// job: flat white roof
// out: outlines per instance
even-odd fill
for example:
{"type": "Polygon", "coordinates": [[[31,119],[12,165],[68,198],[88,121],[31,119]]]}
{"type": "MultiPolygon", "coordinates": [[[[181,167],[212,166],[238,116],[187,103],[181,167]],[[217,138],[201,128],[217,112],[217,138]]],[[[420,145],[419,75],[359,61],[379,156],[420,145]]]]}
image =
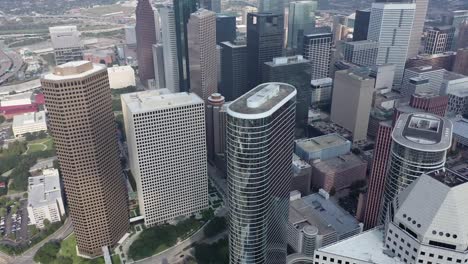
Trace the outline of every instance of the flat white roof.
{"type": "MultiPolygon", "coordinates": [[[[57,81],[64,80],[80,78],[82,78],[94,73],[98,72],[107,68],[104,64],[92,64],[92,68],[89,70],[80,73],[64,75],[57,75],[53,73],[46,74],[43,78],[45,80],[57,81]]],[[[86,61],[72,61],[55,67],[59,68],[78,67],[90,62],[86,61]]]]}
{"type": "Polygon", "coordinates": [[[45,111],[40,111],[38,112],[25,113],[21,115],[15,115],[13,119],[13,127],[15,127],[25,125],[29,125],[39,123],[41,123],[46,124],[45,111]]]}
{"type": "Polygon", "coordinates": [[[126,94],[121,95],[122,103],[126,104],[130,112],[134,114],[137,113],[142,113],[155,110],[166,109],[180,106],[196,104],[205,103],[199,96],[194,93],[188,93],[184,92],[171,94],[172,93],[167,93],[167,90],[163,89],[160,90],[154,90],[138,92],[126,94]]]}

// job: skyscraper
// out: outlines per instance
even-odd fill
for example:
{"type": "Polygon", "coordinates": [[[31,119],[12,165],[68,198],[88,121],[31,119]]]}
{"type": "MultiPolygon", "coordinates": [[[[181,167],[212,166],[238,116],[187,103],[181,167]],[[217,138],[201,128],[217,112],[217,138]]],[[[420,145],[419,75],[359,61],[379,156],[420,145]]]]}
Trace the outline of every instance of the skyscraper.
{"type": "Polygon", "coordinates": [[[199,0],[173,0],[173,6],[175,17],[176,43],[179,74],[179,91],[183,92],[183,91],[187,92],[190,91],[190,74],[188,53],[188,49],[187,24],[191,14],[197,10],[199,6],[199,0]]]}
{"type": "Polygon", "coordinates": [[[332,33],[317,33],[304,36],[304,46],[303,54],[306,59],[310,61],[312,69],[311,76],[312,80],[325,78],[330,76],[330,71],[331,52],[332,40],[332,33]]]}
{"type": "Polygon", "coordinates": [[[311,30],[315,27],[315,12],[317,8],[317,1],[311,1],[294,1],[289,4],[288,23],[287,46],[290,49],[297,50],[300,45],[298,45],[299,37],[300,35],[304,35],[305,32],[309,32],[311,30]]]}
{"type": "Polygon", "coordinates": [[[171,92],[176,93],[180,91],[180,83],[178,54],[177,43],[176,27],[175,20],[175,15],[174,10],[172,6],[165,6],[160,8],[160,12],[161,22],[164,26],[162,28],[162,35],[163,53],[165,78],[166,86],[171,92]]]}
{"type": "Polygon", "coordinates": [[[364,40],[362,41],[357,41],[347,42],[343,43],[343,57],[345,61],[350,62],[356,64],[360,66],[371,66],[376,64],[376,61],[379,47],[379,43],[372,41],[364,40]]]}
{"type": "Polygon", "coordinates": [[[368,40],[379,42],[379,51],[377,57],[377,64],[386,64],[391,63],[396,66],[394,86],[398,88],[400,87],[403,76],[406,61],[409,50],[410,40],[412,32],[413,22],[415,15],[415,4],[399,3],[374,3],[372,5],[370,23],[368,35],[368,40]]]}
{"type": "Polygon", "coordinates": [[[456,51],[458,42],[458,37],[460,33],[460,28],[464,22],[464,21],[468,20],[468,10],[457,10],[452,12],[452,19],[451,17],[452,22],[452,26],[456,27],[455,28],[455,38],[453,44],[452,50],[455,51],[456,51]]]}
{"type": "Polygon", "coordinates": [[[104,65],[83,61],[76,61],[57,66],[53,72],[45,75],[41,81],[42,86],[48,111],[50,129],[55,143],[65,189],[68,200],[68,206],[74,229],[79,253],[92,257],[103,255],[102,246],[115,246],[128,230],[129,226],[128,198],[125,180],[120,164],[119,151],[112,107],[112,103],[107,71],[104,65]]]}
{"type": "Polygon", "coordinates": [[[336,71],[335,76],[333,90],[331,112],[331,121],[343,127],[352,133],[354,142],[364,140],[366,140],[369,120],[369,115],[372,103],[372,97],[374,92],[375,80],[374,78],[369,77],[367,73],[362,73],[357,70],[346,70],[342,71],[336,71]]]}
{"type": "Polygon", "coordinates": [[[189,66],[190,76],[190,89],[204,100],[206,101],[210,95],[217,92],[217,64],[216,41],[216,15],[214,12],[204,9],[200,9],[191,15],[187,25],[188,33],[188,52],[190,64],[189,66]]]}
{"type": "Polygon", "coordinates": [[[80,38],[80,32],[78,31],[76,26],[58,26],[56,27],[50,27],[49,30],[51,38],[52,46],[54,48],[55,64],[60,65],[67,62],[72,61],[83,60],[83,45],[80,38]]]}
{"type": "Polygon", "coordinates": [[[447,119],[439,117],[435,115],[423,113],[401,114],[392,133],[392,144],[387,174],[385,182],[385,189],[383,195],[380,216],[380,222],[383,223],[389,212],[389,205],[400,192],[424,173],[435,170],[442,169],[445,164],[447,150],[451,147],[452,133],[452,123],[447,119]]]}
{"type": "Polygon", "coordinates": [[[463,49],[458,49],[457,52],[453,68],[453,71],[460,74],[467,75],[468,77],[468,47],[463,49]]]}
{"type": "Polygon", "coordinates": [[[154,79],[154,65],[152,51],[152,45],[156,43],[156,39],[155,18],[153,8],[148,0],[139,0],[136,9],[136,24],[135,28],[137,41],[137,50],[138,70],[138,74],[143,85],[147,86],[150,79],[154,79]]]}
{"type": "Polygon", "coordinates": [[[156,86],[155,88],[159,89],[162,88],[166,88],[165,75],[164,54],[163,45],[159,43],[157,44],[153,44],[152,48],[153,56],[153,60],[155,72],[155,77],[154,79],[156,86]]]}
{"type": "Polygon", "coordinates": [[[296,90],[292,85],[278,83],[265,83],[256,87],[230,104],[227,110],[227,160],[229,219],[229,240],[230,264],[286,264],[287,244],[286,224],[288,220],[289,192],[292,175],[291,159],[293,151],[294,137],[295,102],[296,90]]]}
{"type": "Polygon", "coordinates": [[[222,145],[226,143],[223,142],[221,137],[222,133],[222,117],[221,110],[225,102],[225,98],[219,93],[215,93],[210,96],[207,101],[206,108],[206,128],[207,146],[208,160],[214,163],[216,154],[221,152],[223,148],[222,145]]]}
{"type": "Polygon", "coordinates": [[[356,10],[355,22],[353,34],[353,41],[358,41],[367,40],[370,18],[370,9],[365,9],[367,10],[356,10]]]}
{"type": "Polygon", "coordinates": [[[457,48],[459,49],[468,48],[468,17],[464,22],[459,25],[459,29],[457,39],[457,48]]]}
{"type": "Polygon", "coordinates": [[[261,13],[271,13],[277,15],[284,15],[285,5],[285,4],[284,0],[259,0],[258,3],[258,12],[261,13]]]}
{"type": "Polygon", "coordinates": [[[248,74],[247,68],[248,62],[247,47],[245,44],[228,42],[219,43],[222,48],[221,53],[221,74],[222,84],[219,89],[221,94],[225,96],[227,101],[233,101],[248,91],[249,91],[248,74]]]}
{"type": "Polygon", "coordinates": [[[451,26],[447,26],[443,27],[435,27],[427,31],[426,39],[424,45],[424,53],[429,54],[439,54],[448,51],[452,48],[452,44],[454,37],[455,28],[451,26]]]}
{"type": "Polygon", "coordinates": [[[122,95],[122,103],[128,147],[130,166],[137,185],[139,204],[146,226],[150,226],[170,220],[182,215],[187,216],[205,209],[208,205],[208,185],[206,157],[205,115],[204,102],[197,95],[190,93],[161,94],[157,91],[145,91],[122,95]]]}
{"type": "Polygon", "coordinates": [[[221,0],[200,0],[200,8],[203,8],[212,11],[216,13],[221,13],[221,0]]]}
{"type": "Polygon", "coordinates": [[[294,86],[297,92],[296,109],[296,124],[298,128],[305,129],[307,124],[309,105],[311,104],[310,83],[310,75],[311,67],[309,61],[303,58],[301,54],[295,56],[274,58],[273,61],[266,62],[263,68],[263,82],[277,82],[286,83],[294,86]]]}
{"type": "Polygon", "coordinates": [[[249,13],[247,20],[247,50],[249,61],[248,65],[249,81],[249,88],[252,88],[258,85],[262,79],[262,68],[264,63],[282,55],[284,32],[283,23],[283,15],[268,13],[249,13]]]}
{"type": "Polygon", "coordinates": [[[429,0],[412,0],[416,5],[415,10],[413,24],[411,31],[410,43],[409,44],[407,58],[415,57],[418,53],[421,45],[421,40],[423,33],[424,25],[427,13],[429,0]]]}
{"type": "Polygon", "coordinates": [[[222,42],[229,41],[233,42],[236,38],[236,18],[237,17],[223,14],[217,14],[216,17],[216,43],[218,44],[222,42]]]}
{"type": "Polygon", "coordinates": [[[427,87],[424,92],[429,92],[439,95],[446,70],[441,68],[429,66],[422,66],[418,67],[409,68],[405,69],[405,72],[403,80],[400,91],[402,95],[408,98],[416,91],[410,86],[410,79],[417,77],[429,80],[428,81],[427,87]]]}

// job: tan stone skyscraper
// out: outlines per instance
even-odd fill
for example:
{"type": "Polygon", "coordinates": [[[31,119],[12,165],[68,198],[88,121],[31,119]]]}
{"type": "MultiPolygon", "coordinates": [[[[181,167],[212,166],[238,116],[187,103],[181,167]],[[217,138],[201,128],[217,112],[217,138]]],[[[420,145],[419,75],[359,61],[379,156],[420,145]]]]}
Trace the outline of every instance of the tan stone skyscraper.
{"type": "Polygon", "coordinates": [[[86,61],[77,61],[63,64],[55,68],[54,72],[46,75],[41,80],[49,116],[50,129],[56,145],[58,159],[60,164],[71,217],[76,235],[79,253],[91,257],[102,255],[102,246],[113,246],[119,241],[129,228],[127,191],[119,159],[119,153],[112,107],[107,71],[105,66],[91,63],[86,61]]]}

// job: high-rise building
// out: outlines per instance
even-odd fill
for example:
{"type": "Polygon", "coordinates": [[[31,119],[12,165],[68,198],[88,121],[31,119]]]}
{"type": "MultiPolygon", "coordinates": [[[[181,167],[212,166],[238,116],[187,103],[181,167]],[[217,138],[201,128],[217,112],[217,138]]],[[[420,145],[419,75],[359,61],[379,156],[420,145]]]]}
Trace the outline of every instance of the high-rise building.
{"type": "Polygon", "coordinates": [[[136,38],[135,25],[126,25],[124,29],[125,35],[125,44],[128,46],[132,47],[136,46],[136,38]]]}
{"type": "Polygon", "coordinates": [[[139,75],[141,83],[146,86],[148,85],[148,80],[153,79],[155,77],[152,47],[153,44],[156,44],[156,38],[155,19],[154,12],[149,0],[139,0],[136,9],[136,24],[135,28],[137,44],[138,75],[139,75]]]}
{"type": "Polygon", "coordinates": [[[409,44],[407,58],[411,58],[418,55],[421,45],[421,41],[423,33],[424,25],[426,18],[428,7],[429,0],[413,0],[412,2],[416,4],[414,15],[413,25],[411,31],[410,42],[409,44]]]}
{"type": "Polygon", "coordinates": [[[218,44],[222,42],[231,41],[229,42],[234,42],[236,38],[236,17],[234,16],[222,14],[217,14],[216,17],[216,43],[218,44]]]}
{"type": "Polygon", "coordinates": [[[367,138],[367,132],[369,120],[369,115],[371,107],[375,83],[375,79],[357,70],[345,70],[343,71],[336,71],[335,76],[333,90],[331,110],[331,121],[343,127],[352,133],[353,139],[354,142],[364,140],[367,138]]]}
{"type": "Polygon", "coordinates": [[[406,63],[406,68],[418,67],[423,66],[430,66],[443,68],[447,70],[448,71],[452,71],[454,62],[455,61],[456,53],[450,51],[442,54],[435,54],[431,55],[427,54],[421,54],[415,57],[408,59],[406,63]]]}
{"type": "Polygon", "coordinates": [[[190,64],[189,66],[190,78],[190,89],[204,100],[206,101],[210,95],[217,92],[217,78],[218,74],[217,65],[216,40],[216,15],[214,12],[204,9],[199,9],[199,10],[191,14],[187,27],[188,31],[188,52],[190,64]]]}
{"type": "Polygon", "coordinates": [[[456,55],[454,64],[453,69],[454,72],[468,76],[468,47],[463,49],[458,49],[456,55]]]}
{"type": "Polygon", "coordinates": [[[466,20],[459,25],[459,29],[457,39],[457,48],[459,49],[468,48],[468,17],[466,20]]]}
{"type": "Polygon", "coordinates": [[[244,44],[229,42],[220,42],[221,50],[221,76],[222,84],[219,89],[221,94],[226,97],[226,101],[232,101],[249,91],[248,75],[247,66],[248,65],[247,46],[244,44]]]}
{"type": "Polygon", "coordinates": [[[333,28],[332,26],[333,32],[333,46],[338,46],[340,41],[347,41],[352,39],[352,34],[354,23],[354,19],[351,20],[351,23],[349,23],[349,16],[341,15],[334,15],[333,18],[333,28]]]}
{"type": "Polygon", "coordinates": [[[51,38],[52,46],[54,50],[55,62],[56,65],[60,65],[70,61],[75,61],[83,59],[83,46],[82,42],[80,38],[80,32],[78,31],[76,26],[59,26],[55,27],[50,27],[49,30],[51,38]]]}
{"type": "Polygon", "coordinates": [[[177,56],[179,75],[178,81],[179,83],[179,91],[184,92],[190,91],[190,67],[188,51],[188,42],[187,24],[192,13],[196,12],[199,6],[199,0],[173,0],[173,8],[175,17],[176,44],[177,52],[177,56]]]}
{"type": "Polygon", "coordinates": [[[161,22],[163,26],[162,29],[162,37],[163,51],[164,67],[166,88],[175,93],[179,92],[180,88],[179,64],[178,57],[177,40],[175,19],[175,15],[174,10],[172,6],[165,6],[160,8],[160,12],[161,22]]]}
{"type": "Polygon", "coordinates": [[[424,92],[430,92],[434,94],[440,94],[441,87],[444,77],[446,70],[441,68],[429,66],[422,66],[420,67],[406,68],[400,91],[402,95],[408,98],[417,91],[411,83],[412,78],[426,79],[427,81],[426,87],[422,90],[419,91],[424,92]]]}
{"type": "Polygon", "coordinates": [[[365,9],[367,10],[356,10],[355,22],[353,34],[353,41],[358,41],[367,40],[370,18],[370,13],[371,13],[370,9],[365,9]]]}
{"type": "Polygon", "coordinates": [[[424,46],[424,54],[438,54],[443,53],[448,51],[452,48],[452,44],[454,36],[455,28],[452,26],[446,26],[442,27],[435,27],[427,31],[424,46]]]}
{"type": "Polygon", "coordinates": [[[310,61],[312,69],[311,76],[311,80],[320,79],[330,77],[331,45],[332,47],[332,33],[317,33],[304,36],[303,51],[303,57],[310,61]]]}
{"type": "Polygon", "coordinates": [[[160,14],[157,8],[153,8],[154,19],[155,23],[154,27],[155,29],[155,33],[156,43],[160,43],[162,38],[161,27],[161,21],[160,14]]]}
{"type": "Polygon", "coordinates": [[[326,106],[330,105],[332,96],[333,81],[334,80],[328,77],[326,78],[319,79],[313,80],[311,80],[311,106],[315,107],[319,107],[326,106]]]}
{"type": "Polygon", "coordinates": [[[212,11],[216,13],[221,13],[221,0],[200,0],[200,8],[206,9],[212,11]]]}
{"type": "Polygon", "coordinates": [[[179,216],[187,216],[205,209],[208,205],[208,185],[206,157],[205,112],[203,99],[192,93],[162,94],[158,91],[153,90],[122,95],[122,104],[128,148],[130,168],[135,178],[138,191],[139,206],[146,226],[150,226],[172,220],[179,216]]]}
{"type": "Polygon", "coordinates": [[[376,61],[379,47],[379,43],[372,41],[364,40],[361,41],[346,42],[342,44],[343,50],[343,57],[345,61],[361,66],[371,66],[376,64],[376,61]]]}
{"type": "Polygon", "coordinates": [[[272,62],[266,62],[263,69],[263,82],[278,82],[290,84],[295,87],[297,92],[296,107],[296,125],[300,128],[305,129],[308,121],[308,113],[311,97],[310,92],[310,65],[309,61],[303,58],[301,54],[295,56],[274,58],[272,62]]]}
{"type": "Polygon", "coordinates": [[[159,43],[157,44],[153,44],[152,49],[153,55],[153,59],[155,74],[154,82],[156,85],[156,89],[166,88],[165,75],[164,54],[163,45],[159,43]]]}
{"type": "Polygon", "coordinates": [[[258,12],[261,13],[271,13],[277,15],[284,15],[285,8],[285,4],[284,0],[259,0],[258,3],[258,12]]]}
{"type": "Polygon", "coordinates": [[[247,67],[248,70],[249,88],[252,88],[261,83],[262,77],[262,68],[265,62],[271,61],[273,58],[282,56],[284,33],[284,28],[283,15],[268,13],[249,13],[247,20],[247,55],[249,59],[247,67]]]}
{"type": "Polygon", "coordinates": [[[416,4],[400,3],[373,3],[372,5],[370,23],[368,35],[368,40],[379,42],[379,51],[377,57],[377,64],[394,64],[396,68],[395,75],[394,86],[398,88],[400,87],[404,72],[405,65],[409,52],[409,48],[413,25],[413,21],[415,17],[416,4]]]}
{"type": "Polygon", "coordinates": [[[380,222],[383,223],[389,212],[389,207],[393,200],[409,185],[424,173],[444,168],[446,158],[446,152],[450,148],[452,139],[452,124],[448,119],[442,118],[435,115],[424,113],[413,113],[411,114],[401,114],[396,122],[392,135],[392,146],[390,152],[390,156],[385,184],[385,189],[382,198],[382,205],[380,213],[380,222]]]}
{"type": "Polygon", "coordinates": [[[107,71],[105,65],[82,61],[76,61],[57,66],[53,72],[45,75],[41,81],[49,117],[49,125],[55,144],[68,203],[69,212],[73,225],[79,253],[92,257],[103,255],[102,246],[115,246],[128,230],[129,224],[128,198],[125,180],[120,163],[118,142],[115,130],[114,115],[112,111],[112,103],[107,71]]]}
{"type": "Polygon", "coordinates": [[[292,175],[291,159],[293,152],[295,117],[295,103],[296,89],[291,85],[279,83],[266,83],[256,87],[230,104],[227,110],[227,121],[226,136],[229,218],[229,242],[230,264],[286,264],[287,246],[287,239],[286,226],[288,220],[289,200],[289,191],[292,175]]]}
{"type": "Polygon", "coordinates": [[[210,162],[214,162],[216,154],[222,152],[224,148],[223,147],[224,142],[222,137],[222,133],[221,129],[223,128],[222,122],[225,117],[222,115],[221,111],[225,102],[225,98],[219,93],[215,93],[210,96],[207,101],[206,108],[206,125],[207,149],[208,159],[210,162]]]}
{"type": "MultiPolygon", "coordinates": [[[[287,42],[287,46],[289,49],[296,50],[301,46],[303,46],[298,43],[302,38],[299,36],[303,36],[305,32],[309,32],[311,30],[315,27],[315,12],[318,6],[317,1],[308,0],[304,1],[295,1],[289,3],[288,22],[287,42]]],[[[303,52],[300,49],[299,52],[303,52]]]]}
{"type": "Polygon", "coordinates": [[[455,28],[455,41],[454,39],[452,50],[455,51],[459,42],[458,39],[460,32],[460,28],[463,26],[464,22],[464,21],[468,20],[468,10],[455,10],[457,11],[452,11],[452,16],[451,18],[452,26],[456,27],[455,28]]]}

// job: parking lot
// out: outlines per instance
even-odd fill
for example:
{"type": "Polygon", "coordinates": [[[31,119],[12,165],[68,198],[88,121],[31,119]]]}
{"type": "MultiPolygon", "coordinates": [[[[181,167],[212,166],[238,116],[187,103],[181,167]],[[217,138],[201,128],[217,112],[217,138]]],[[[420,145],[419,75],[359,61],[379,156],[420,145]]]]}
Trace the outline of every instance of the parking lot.
{"type": "Polygon", "coordinates": [[[6,242],[5,240],[12,242],[20,243],[28,240],[28,219],[26,205],[27,207],[27,200],[21,201],[21,205],[15,214],[10,206],[7,207],[7,213],[6,217],[0,218],[0,231],[3,237],[2,242],[6,242]]]}

